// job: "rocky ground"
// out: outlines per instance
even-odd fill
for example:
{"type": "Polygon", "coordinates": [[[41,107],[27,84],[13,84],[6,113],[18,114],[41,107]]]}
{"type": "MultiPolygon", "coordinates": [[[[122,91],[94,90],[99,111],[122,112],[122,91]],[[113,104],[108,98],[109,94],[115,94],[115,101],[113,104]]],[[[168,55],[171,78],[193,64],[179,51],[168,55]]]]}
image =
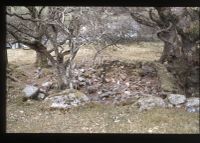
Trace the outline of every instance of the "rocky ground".
{"type": "Polygon", "coordinates": [[[81,64],[77,65],[73,72],[75,77],[73,82],[75,86],[74,90],[57,91],[56,86],[55,77],[51,68],[42,69],[36,69],[32,64],[16,65],[10,64],[9,69],[8,87],[7,102],[7,132],[48,132],[79,133],[83,132],[90,133],[199,133],[199,98],[195,97],[187,98],[183,95],[179,94],[179,89],[164,66],[156,62],[147,62],[139,60],[105,60],[102,64],[91,66],[81,64]]]}

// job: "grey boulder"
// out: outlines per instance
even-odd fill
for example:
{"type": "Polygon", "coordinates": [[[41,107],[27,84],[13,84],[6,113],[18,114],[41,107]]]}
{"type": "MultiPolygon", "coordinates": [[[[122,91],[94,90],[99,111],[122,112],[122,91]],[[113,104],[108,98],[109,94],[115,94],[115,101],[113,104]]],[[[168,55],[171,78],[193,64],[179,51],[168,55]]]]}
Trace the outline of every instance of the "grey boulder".
{"type": "Polygon", "coordinates": [[[25,92],[24,96],[27,98],[33,98],[37,97],[37,96],[39,92],[39,88],[31,85],[26,85],[26,86],[23,90],[24,94],[25,92]]]}
{"type": "Polygon", "coordinates": [[[169,94],[167,97],[167,98],[171,104],[176,105],[184,103],[186,100],[186,99],[185,95],[175,94],[169,94]]]}
{"type": "Polygon", "coordinates": [[[194,107],[192,106],[198,107],[200,105],[199,102],[200,104],[199,99],[200,98],[194,97],[190,98],[188,98],[186,103],[186,107],[194,107]]]}
{"type": "Polygon", "coordinates": [[[200,106],[199,98],[195,97],[190,97],[192,98],[188,98],[186,104],[185,103],[186,109],[189,113],[190,112],[199,112],[199,104],[200,106]]]}
{"type": "Polygon", "coordinates": [[[65,109],[79,106],[89,102],[90,100],[85,94],[77,90],[73,90],[73,92],[69,92],[62,95],[56,96],[49,98],[49,100],[44,100],[49,104],[50,108],[61,108],[65,109]]]}
{"type": "Polygon", "coordinates": [[[192,113],[196,112],[199,113],[199,107],[188,107],[186,110],[189,112],[194,112],[192,113]]]}
{"type": "Polygon", "coordinates": [[[151,96],[145,96],[147,97],[140,98],[137,103],[139,105],[139,109],[140,111],[147,110],[151,109],[155,107],[166,107],[166,105],[163,99],[159,97],[151,96]]]}

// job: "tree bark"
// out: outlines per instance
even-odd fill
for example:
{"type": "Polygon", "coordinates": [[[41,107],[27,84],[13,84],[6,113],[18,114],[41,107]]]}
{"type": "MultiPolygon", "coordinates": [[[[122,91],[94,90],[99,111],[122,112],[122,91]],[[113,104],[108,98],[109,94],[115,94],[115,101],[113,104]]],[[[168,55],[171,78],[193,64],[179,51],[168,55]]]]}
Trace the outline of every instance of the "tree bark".
{"type": "Polygon", "coordinates": [[[66,70],[63,64],[61,63],[62,64],[58,64],[56,68],[57,77],[58,81],[58,88],[61,90],[65,89],[68,85],[68,82],[66,74],[66,70]]]}
{"type": "Polygon", "coordinates": [[[169,45],[166,43],[164,43],[163,51],[161,56],[159,60],[160,63],[165,63],[163,62],[167,61],[168,57],[168,55],[170,48],[169,50],[169,45]]]}
{"type": "Polygon", "coordinates": [[[48,65],[48,61],[46,57],[47,56],[45,56],[41,53],[36,51],[36,60],[35,65],[38,67],[47,67],[48,65]]]}

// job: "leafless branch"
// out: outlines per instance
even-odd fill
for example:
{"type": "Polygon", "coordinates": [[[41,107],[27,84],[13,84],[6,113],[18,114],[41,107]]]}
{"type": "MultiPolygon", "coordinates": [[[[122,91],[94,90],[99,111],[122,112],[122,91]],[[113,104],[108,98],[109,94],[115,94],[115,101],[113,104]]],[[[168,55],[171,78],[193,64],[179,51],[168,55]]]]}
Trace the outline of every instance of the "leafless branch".
{"type": "Polygon", "coordinates": [[[6,23],[17,31],[31,37],[36,39],[37,37],[32,34],[30,34],[26,32],[25,32],[22,30],[21,30],[12,24],[10,23],[6,23]]]}
{"type": "Polygon", "coordinates": [[[149,21],[148,19],[143,16],[138,14],[139,13],[132,13],[134,12],[130,13],[131,17],[136,21],[141,24],[154,28],[158,25],[154,23],[149,21]]]}
{"type": "Polygon", "coordinates": [[[12,13],[12,14],[8,12],[6,12],[6,14],[12,17],[13,16],[14,16],[22,20],[23,20],[34,22],[38,22],[42,20],[29,18],[24,18],[24,17],[19,15],[15,13],[12,13]]]}
{"type": "Polygon", "coordinates": [[[46,9],[46,6],[45,6],[41,6],[43,7],[39,10],[38,14],[39,12],[38,17],[41,18],[41,14],[45,7],[46,9]]]}

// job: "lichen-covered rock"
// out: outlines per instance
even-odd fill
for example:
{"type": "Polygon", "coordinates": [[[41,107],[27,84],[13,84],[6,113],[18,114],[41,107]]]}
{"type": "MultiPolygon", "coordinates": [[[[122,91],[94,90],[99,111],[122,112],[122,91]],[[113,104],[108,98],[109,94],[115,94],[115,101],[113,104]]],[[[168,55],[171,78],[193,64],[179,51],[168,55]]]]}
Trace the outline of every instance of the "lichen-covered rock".
{"type": "Polygon", "coordinates": [[[188,98],[186,103],[185,106],[186,106],[186,110],[189,112],[199,112],[199,107],[200,105],[199,98],[195,97],[190,97],[192,98],[188,98]]]}
{"type": "Polygon", "coordinates": [[[24,94],[25,92],[24,97],[29,98],[33,98],[37,97],[37,96],[39,92],[39,88],[31,85],[26,85],[26,86],[23,90],[24,94]]]}
{"type": "Polygon", "coordinates": [[[167,98],[171,104],[176,105],[184,103],[186,100],[186,99],[185,95],[175,94],[169,94],[167,97],[167,98]]]}
{"type": "Polygon", "coordinates": [[[60,92],[64,94],[59,94],[56,96],[51,97],[46,100],[45,100],[48,104],[50,107],[51,108],[60,108],[58,109],[62,108],[65,109],[80,106],[78,105],[83,105],[91,100],[83,93],[77,90],[69,90],[71,89],[67,90],[64,92],[60,92]]]}
{"type": "Polygon", "coordinates": [[[185,109],[189,112],[195,112],[199,113],[199,107],[189,107],[185,109]]]}
{"type": "Polygon", "coordinates": [[[148,110],[155,107],[165,107],[166,105],[163,99],[159,97],[149,96],[147,96],[139,99],[137,104],[139,105],[139,109],[140,111],[144,110],[148,110]]]}
{"type": "Polygon", "coordinates": [[[200,105],[199,98],[195,97],[191,97],[193,98],[188,98],[186,103],[186,107],[195,107],[193,106],[198,107],[200,105]]]}

